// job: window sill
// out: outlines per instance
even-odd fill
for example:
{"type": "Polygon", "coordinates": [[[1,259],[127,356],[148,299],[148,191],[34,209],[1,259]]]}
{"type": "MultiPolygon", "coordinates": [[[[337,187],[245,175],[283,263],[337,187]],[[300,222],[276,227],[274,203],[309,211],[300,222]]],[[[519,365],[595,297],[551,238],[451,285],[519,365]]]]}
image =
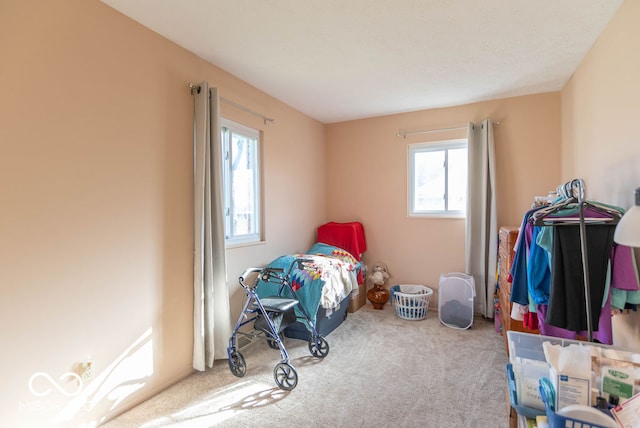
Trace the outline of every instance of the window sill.
{"type": "Polygon", "coordinates": [[[240,242],[236,243],[228,244],[225,245],[226,250],[230,250],[242,248],[247,247],[257,246],[266,244],[266,241],[262,240],[263,241],[245,242],[240,242]]]}
{"type": "Polygon", "coordinates": [[[466,219],[466,215],[460,214],[435,213],[433,214],[409,214],[407,217],[410,219],[443,219],[462,220],[466,219]]]}

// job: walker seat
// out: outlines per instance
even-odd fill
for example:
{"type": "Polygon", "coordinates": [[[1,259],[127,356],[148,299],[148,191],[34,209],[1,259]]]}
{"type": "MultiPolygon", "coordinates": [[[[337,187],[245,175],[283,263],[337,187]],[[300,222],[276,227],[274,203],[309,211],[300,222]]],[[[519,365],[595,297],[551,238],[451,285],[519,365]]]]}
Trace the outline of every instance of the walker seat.
{"type": "MultiPolygon", "coordinates": [[[[262,313],[258,313],[257,317],[254,323],[254,328],[264,332],[270,336],[270,321],[278,332],[280,332],[297,321],[297,317],[294,308],[299,302],[295,299],[287,298],[276,296],[271,297],[261,298],[261,302],[267,313],[269,320],[265,319],[262,313]]],[[[268,340],[269,346],[277,350],[277,344],[272,340],[268,340]]],[[[254,310],[258,306],[254,304],[254,310]]]]}
{"type": "MultiPolygon", "coordinates": [[[[260,299],[264,308],[268,311],[279,312],[284,312],[295,307],[299,303],[298,300],[294,299],[277,296],[272,296],[268,297],[264,297],[260,299]]],[[[256,306],[254,302],[254,310],[256,306]]]]}

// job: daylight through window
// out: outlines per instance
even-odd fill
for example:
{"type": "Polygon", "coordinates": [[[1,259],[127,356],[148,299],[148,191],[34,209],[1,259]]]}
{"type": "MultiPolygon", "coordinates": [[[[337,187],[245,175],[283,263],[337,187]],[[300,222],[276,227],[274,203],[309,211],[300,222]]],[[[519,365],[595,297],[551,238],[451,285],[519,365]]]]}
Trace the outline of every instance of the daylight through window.
{"type": "Polygon", "coordinates": [[[225,234],[227,244],[257,242],[261,240],[260,185],[260,134],[257,130],[223,119],[221,123],[222,127],[223,173],[225,213],[225,234]]]}
{"type": "Polygon", "coordinates": [[[468,166],[467,153],[467,139],[461,139],[429,143],[410,144],[408,152],[408,164],[409,216],[439,216],[464,217],[466,210],[467,182],[467,170],[468,166]]]}

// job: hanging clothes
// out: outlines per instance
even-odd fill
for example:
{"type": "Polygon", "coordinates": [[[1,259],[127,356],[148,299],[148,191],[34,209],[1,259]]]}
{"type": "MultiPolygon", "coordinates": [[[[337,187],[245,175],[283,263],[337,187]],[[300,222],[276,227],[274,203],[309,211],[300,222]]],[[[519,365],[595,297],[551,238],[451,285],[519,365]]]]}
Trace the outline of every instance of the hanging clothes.
{"type": "MultiPolygon", "coordinates": [[[[529,262],[527,266],[527,286],[529,294],[534,304],[548,304],[549,294],[550,294],[551,272],[548,253],[540,243],[545,236],[544,232],[545,228],[538,226],[533,226],[532,239],[529,254],[529,262]]],[[[547,239],[550,236],[547,233],[547,239]]]]}
{"type": "Polygon", "coordinates": [[[582,220],[586,225],[589,285],[590,289],[591,329],[587,326],[584,273],[576,200],[567,189],[568,199],[559,200],[554,204],[531,209],[524,215],[516,247],[510,275],[512,279],[512,302],[529,307],[530,314],[524,314],[528,324],[533,325],[532,316],[537,318],[540,334],[571,339],[592,335],[593,339],[606,344],[613,344],[611,321],[611,310],[628,307],[629,303],[640,303],[640,294],[637,268],[631,249],[613,243],[613,233],[617,219],[624,211],[619,208],[593,201],[582,202],[583,212],[582,220]],[[539,219],[550,219],[546,223],[539,219]]]}
{"type": "Polygon", "coordinates": [[[618,245],[614,245],[612,258],[614,261],[614,266],[619,266],[619,268],[613,270],[611,282],[611,304],[612,308],[618,311],[631,308],[634,309],[640,304],[640,284],[636,262],[632,248],[627,246],[616,244],[618,245]]]}
{"type": "MultiPolygon", "coordinates": [[[[537,305],[537,313],[539,330],[541,335],[549,336],[567,339],[576,340],[581,337],[588,337],[588,331],[572,331],[551,325],[545,322],[548,310],[548,305],[537,305]]],[[[594,340],[604,344],[613,345],[613,339],[611,309],[610,299],[608,299],[606,304],[602,308],[596,329],[592,332],[594,340]]]]}
{"type": "MultiPolygon", "coordinates": [[[[581,255],[579,226],[554,226],[552,278],[551,289],[549,297],[549,307],[545,321],[547,324],[573,331],[588,330],[585,302],[584,278],[581,255]]],[[[588,255],[588,269],[590,292],[590,303],[591,319],[595,324],[599,320],[605,289],[607,273],[613,243],[614,225],[590,225],[586,230],[587,234],[586,239],[588,255]]],[[[598,330],[597,325],[593,324],[593,330],[598,330]]]]}
{"type": "Polygon", "coordinates": [[[524,306],[529,306],[528,281],[527,271],[529,251],[532,239],[533,226],[530,224],[529,220],[534,213],[543,207],[537,207],[526,212],[523,218],[515,249],[515,253],[510,273],[512,278],[511,301],[524,306]]]}

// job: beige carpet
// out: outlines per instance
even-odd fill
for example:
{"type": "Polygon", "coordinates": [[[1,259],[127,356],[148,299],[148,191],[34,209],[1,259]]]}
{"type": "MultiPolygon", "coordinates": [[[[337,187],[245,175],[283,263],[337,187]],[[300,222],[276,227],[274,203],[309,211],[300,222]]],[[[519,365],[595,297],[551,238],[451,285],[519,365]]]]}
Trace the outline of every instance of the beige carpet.
{"type": "Polygon", "coordinates": [[[305,340],[285,339],[285,344],[299,377],[297,388],[290,392],[279,390],[273,379],[273,368],[279,361],[279,352],[269,348],[263,340],[242,351],[247,364],[247,372],[244,378],[233,377],[225,360],[220,360],[207,372],[195,374],[144,403],[106,424],[106,428],[137,427],[264,427],[286,426],[307,427],[418,427],[451,428],[472,427],[495,428],[508,427],[505,396],[505,365],[507,360],[502,337],[495,332],[493,321],[476,318],[471,329],[465,330],[451,329],[439,323],[437,311],[430,309],[425,321],[408,321],[398,318],[393,307],[388,305],[382,310],[375,310],[368,304],[356,312],[348,314],[346,321],[326,337],[331,349],[325,360],[311,357],[305,340]]]}

